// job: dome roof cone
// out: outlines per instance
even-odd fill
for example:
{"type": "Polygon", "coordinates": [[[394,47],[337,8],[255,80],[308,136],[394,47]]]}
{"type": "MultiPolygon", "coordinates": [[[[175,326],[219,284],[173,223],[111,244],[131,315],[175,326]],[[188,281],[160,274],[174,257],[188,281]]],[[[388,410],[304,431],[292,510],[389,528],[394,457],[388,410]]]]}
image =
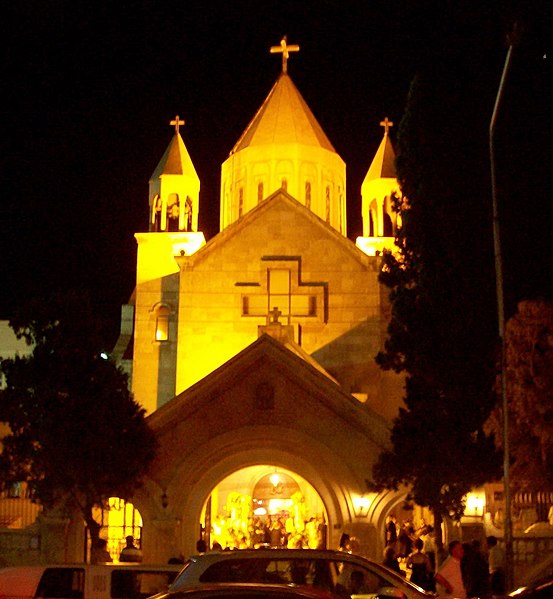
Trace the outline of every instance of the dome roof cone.
{"type": "Polygon", "coordinates": [[[345,177],[345,164],[336,151],[288,74],[288,60],[291,52],[299,52],[299,46],[288,45],[284,36],[279,46],[273,46],[270,53],[282,53],[282,71],[267,97],[230,152],[229,157],[222,165],[221,192],[221,230],[229,225],[277,190],[284,189],[292,196],[345,235],[346,230],[345,177]]]}
{"type": "Polygon", "coordinates": [[[179,127],[185,123],[178,115],[170,123],[175,129],[174,135],[152,175],[149,182],[150,231],[197,231],[198,223],[200,181],[188,152],[180,134],[179,127]]]}

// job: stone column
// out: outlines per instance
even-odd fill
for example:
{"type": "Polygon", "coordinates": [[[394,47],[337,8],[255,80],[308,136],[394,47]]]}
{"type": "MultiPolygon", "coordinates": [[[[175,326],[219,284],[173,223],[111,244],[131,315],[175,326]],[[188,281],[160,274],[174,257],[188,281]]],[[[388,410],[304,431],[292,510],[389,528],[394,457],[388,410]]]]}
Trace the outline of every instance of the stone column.
{"type": "Polygon", "coordinates": [[[50,514],[41,513],[38,518],[38,525],[40,533],[40,558],[42,563],[46,563],[58,564],[66,562],[66,540],[68,527],[70,522],[69,518],[61,516],[54,512],[50,514]]]}
{"type": "Polygon", "coordinates": [[[151,520],[152,530],[150,535],[145,527],[144,532],[144,537],[143,548],[146,560],[150,563],[166,564],[170,558],[183,557],[182,553],[183,551],[179,542],[179,535],[181,520],[170,515],[167,515],[151,520]]]}

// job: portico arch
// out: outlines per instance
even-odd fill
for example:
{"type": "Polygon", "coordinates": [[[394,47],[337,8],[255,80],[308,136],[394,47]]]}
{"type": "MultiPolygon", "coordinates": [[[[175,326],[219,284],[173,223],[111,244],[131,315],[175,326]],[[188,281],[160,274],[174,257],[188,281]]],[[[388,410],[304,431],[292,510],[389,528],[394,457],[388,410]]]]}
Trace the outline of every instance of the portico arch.
{"type": "Polygon", "coordinates": [[[183,554],[188,555],[195,551],[195,543],[199,536],[199,526],[204,506],[212,491],[220,482],[235,471],[254,465],[268,464],[296,473],[305,480],[316,490],[324,506],[328,523],[328,547],[337,547],[341,533],[353,523],[353,510],[350,489],[358,489],[355,475],[347,464],[320,442],[297,431],[292,432],[280,426],[259,426],[233,431],[219,436],[187,456],[179,465],[170,483],[165,487],[170,503],[170,512],[180,520],[177,533],[179,545],[183,554]]]}

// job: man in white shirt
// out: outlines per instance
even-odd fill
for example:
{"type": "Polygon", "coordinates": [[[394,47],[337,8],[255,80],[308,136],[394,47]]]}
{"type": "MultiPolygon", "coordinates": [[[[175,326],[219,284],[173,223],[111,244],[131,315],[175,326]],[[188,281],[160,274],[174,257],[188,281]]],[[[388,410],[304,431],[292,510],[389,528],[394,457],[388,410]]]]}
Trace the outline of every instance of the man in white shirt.
{"type": "Polygon", "coordinates": [[[461,568],[461,562],[464,552],[463,547],[460,541],[456,540],[449,543],[449,556],[441,565],[435,577],[436,582],[441,588],[441,593],[453,595],[455,598],[466,599],[466,590],[463,582],[461,568]]]}

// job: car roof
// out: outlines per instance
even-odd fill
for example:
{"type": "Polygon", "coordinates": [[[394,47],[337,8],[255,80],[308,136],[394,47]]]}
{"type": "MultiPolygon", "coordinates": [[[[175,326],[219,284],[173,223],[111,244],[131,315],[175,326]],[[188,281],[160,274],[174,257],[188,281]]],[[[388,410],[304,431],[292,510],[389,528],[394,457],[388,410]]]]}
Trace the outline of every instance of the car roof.
{"type": "Polygon", "coordinates": [[[332,550],[300,549],[232,549],[234,550],[212,551],[191,556],[190,560],[206,562],[215,562],[224,559],[241,559],[251,557],[259,558],[264,556],[273,558],[277,558],[281,557],[285,558],[296,557],[313,559],[317,558],[326,559],[332,558],[346,560],[353,559],[357,559],[374,563],[364,557],[344,552],[332,550]]]}
{"type": "Polygon", "coordinates": [[[272,593],[296,595],[300,595],[309,599],[334,599],[338,596],[322,588],[304,585],[267,583],[235,582],[218,582],[214,583],[205,583],[175,591],[175,595],[188,594],[192,595],[197,594],[207,594],[220,592],[222,594],[229,592],[254,592],[262,590],[265,593],[272,593]]]}

